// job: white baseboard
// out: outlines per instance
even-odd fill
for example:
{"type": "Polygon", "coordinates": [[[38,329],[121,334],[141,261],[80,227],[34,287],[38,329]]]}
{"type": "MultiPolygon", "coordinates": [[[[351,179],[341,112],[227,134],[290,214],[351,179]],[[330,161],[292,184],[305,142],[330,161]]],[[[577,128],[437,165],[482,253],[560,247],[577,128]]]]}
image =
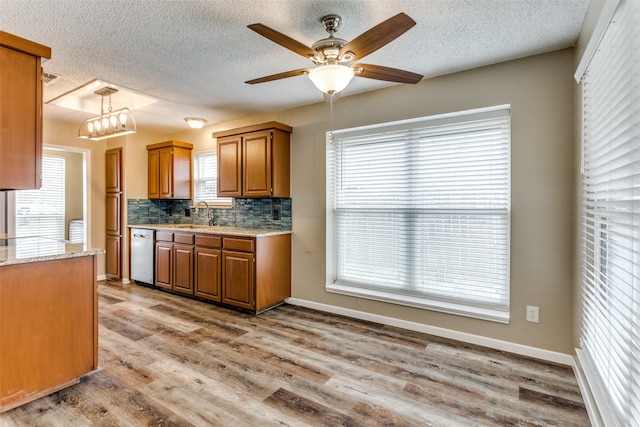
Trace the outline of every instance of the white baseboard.
{"type": "Polygon", "coordinates": [[[122,283],[126,285],[126,284],[130,284],[131,283],[129,279],[130,278],[123,278],[121,281],[122,283]]]}
{"type": "Polygon", "coordinates": [[[98,275],[97,278],[98,281],[102,281],[107,279],[105,274],[101,275],[98,275]]]}
{"type": "Polygon", "coordinates": [[[593,427],[605,427],[605,422],[602,418],[597,401],[593,393],[593,391],[585,374],[581,364],[581,354],[582,350],[578,348],[576,351],[577,356],[574,361],[573,370],[590,420],[593,427]]]}
{"type": "Polygon", "coordinates": [[[571,355],[542,349],[481,336],[428,325],[422,324],[364,312],[296,298],[288,298],[284,301],[291,304],[363,320],[401,328],[482,346],[548,361],[574,367],[574,357],[571,355]]]}

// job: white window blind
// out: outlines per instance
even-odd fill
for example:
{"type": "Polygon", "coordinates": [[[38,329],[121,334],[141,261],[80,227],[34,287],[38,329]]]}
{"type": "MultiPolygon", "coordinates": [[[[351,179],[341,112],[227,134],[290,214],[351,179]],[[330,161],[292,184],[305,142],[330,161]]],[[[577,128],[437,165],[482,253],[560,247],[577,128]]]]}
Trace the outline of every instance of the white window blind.
{"type": "Polygon", "coordinates": [[[44,155],[42,161],[42,184],[39,190],[24,190],[16,191],[15,205],[16,209],[16,237],[32,236],[49,237],[64,240],[65,236],[65,161],[64,157],[49,155],[44,155]]]}
{"type": "Polygon", "coordinates": [[[207,201],[210,205],[223,206],[231,206],[232,202],[230,198],[217,198],[217,154],[215,150],[211,151],[200,151],[194,153],[194,200],[199,201],[207,201]]]}
{"type": "Polygon", "coordinates": [[[582,268],[581,289],[583,310],[579,357],[586,377],[596,399],[598,408],[607,425],[640,426],[640,78],[640,4],[635,1],[623,1],[618,8],[589,65],[583,79],[583,175],[581,217],[582,224],[582,268]]]}
{"type": "Polygon", "coordinates": [[[328,218],[330,277],[326,290],[508,322],[509,302],[510,159],[510,116],[508,107],[503,107],[386,124],[378,126],[338,131],[329,134],[327,160],[328,218]]]}

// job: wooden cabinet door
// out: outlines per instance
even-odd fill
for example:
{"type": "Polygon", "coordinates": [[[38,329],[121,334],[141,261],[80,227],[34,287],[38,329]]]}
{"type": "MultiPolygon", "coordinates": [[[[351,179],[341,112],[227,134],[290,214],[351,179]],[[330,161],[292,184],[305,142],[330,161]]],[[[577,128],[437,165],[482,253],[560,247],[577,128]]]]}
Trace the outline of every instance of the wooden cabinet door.
{"type": "Polygon", "coordinates": [[[106,192],[121,192],[121,168],[122,148],[114,148],[106,151],[105,155],[106,177],[106,192]]]}
{"type": "Polygon", "coordinates": [[[173,244],[173,250],[174,275],[173,280],[173,289],[179,292],[189,294],[193,294],[193,269],[194,247],[186,245],[173,244]]]}
{"type": "Polygon", "coordinates": [[[240,136],[233,136],[224,138],[218,138],[217,142],[218,164],[218,187],[217,192],[219,197],[237,197],[241,196],[242,189],[241,180],[241,164],[242,160],[241,155],[242,140],[240,136]]]}
{"type": "Polygon", "coordinates": [[[195,295],[212,301],[221,302],[220,281],[221,273],[221,250],[215,249],[195,247],[195,295]]]}
{"type": "Polygon", "coordinates": [[[156,199],[160,197],[159,168],[160,163],[159,158],[159,150],[148,150],[148,199],[156,199]]]}
{"type": "Polygon", "coordinates": [[[106,233],[112,235],[121,237],[121,193],[106,193],[106,233]]]}
{"type": "Polygon", "coordinates": [[[105,229],[107,235],[106,254],[107,265],[106,270],[106,275],[108,279],[122,279],[122,265],[122,190],[121,186],[122,180],[122,148],[109,149],[105,153],[105,173],[106,184],[105,188],[106,192],[105,200],[106,212],[106,220],[105,229]]]}
{"type": "Polygon", "coordinates": [[[173,280],[172,276],[173,262],[172,251],[173,243],[156,243],[156,251],[155,276],[156,286],[169,289],[172,289],[173,280]]]}
{"type": "Polygon", "coordinates": [[[272,150],[271,149],[271,132],[267,131],[265,132],[255,132],[243,136],[243,146],[242,150],[243,160],[243,195],[248,197],[259,196],[270,196],[272,188],[271,163],[272,150]]]}
{"type": "Polygon", "coordinates": [[[162,148],[157,151],[159,151],[159,175],[158,179],[159,185],[159,198],[173,198],[173,163],[172,148],[162,148]]]}
{"type": "Polygon", "coordinates": [[[116,278],[120,277],[121,273],[121,237],[112,235],[106,235],[106,242],[105,273],[107,277],[112,278],[116,278]]]}
{"type": "Polygon", "coordinates": [[[255,306],[254,297],[254,255],[251,253],[244,253],[228,251],[222,251],[222,302],[239,307],[252,310],[255,306]]]}
{"type": "Polygon", "coordinates": [[[41,67],[40,58],[12,49],[2,46],[0,50],[0,126],[0,190],[7,189],[39,189],[41,185],[42,131],[42,84],[40,80],[41,67]]]}

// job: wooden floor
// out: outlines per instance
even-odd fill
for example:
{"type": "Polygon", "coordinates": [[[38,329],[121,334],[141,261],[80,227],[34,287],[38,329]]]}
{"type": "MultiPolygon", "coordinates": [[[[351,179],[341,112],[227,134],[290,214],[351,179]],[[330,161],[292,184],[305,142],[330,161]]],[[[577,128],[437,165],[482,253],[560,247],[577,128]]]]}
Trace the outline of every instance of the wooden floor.
{"type": "Polygon", "coordinates": [[[386,326],[287,305],[253,316],[146,288],[114,282],[99,283],[100,340],[99,369],[83,377],[81,383],[0,415],[0,426],[171,426],[374,426],[590,426],[572,369],[510,354],[386,326]]]}

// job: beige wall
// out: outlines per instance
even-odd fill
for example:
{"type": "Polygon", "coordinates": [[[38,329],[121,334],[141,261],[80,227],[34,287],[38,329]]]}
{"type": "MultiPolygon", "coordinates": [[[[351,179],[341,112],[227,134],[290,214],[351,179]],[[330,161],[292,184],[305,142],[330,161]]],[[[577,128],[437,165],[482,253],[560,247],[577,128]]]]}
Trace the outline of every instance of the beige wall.
{"type": "Polygon", "coordinates": [[[281,118],[294,127],[292,151],[292,186],[294,241],[293,260],[293,296],[304,299],[532,346],[571,354],[572,269],[573,127],[573,49],[561,51],[424,81],[416,87],[404,86],[342,99],[335,105],[333,119],[327,117],[328,105],[318,105],[281,118]],[[511,245],[511,323],[506,325],[333,294],[325,293],[325,186],[324,133],[328,130],[488,106],[507,103],[512,105],[512,212],[511,245]],[[525,305],[540,306],[540,324],[525,322],[525,305]]]}
{"type": "MultiPolygon", "coordinates": [[[[574,113],[573,48],[436,78],[426,79],[418,85],[401,85],[369,93],[343,97],[333,107],[333,117],[328,104],[324,103],[207,126],[200,130],[190,130],[168,136],[141,133],[109,142],[109,149],[120,144],[125,147],[125,198],[146,198],[146,144],[172,139],[193,143],[195,149],[215,148],[212,131],[275,120],[294,126],[291,153],[293,216],[292,293],[295,298],[337,306],[569,354],[572,350],[573,172],[574,113]],[[510,103],[512,105],[512,145],[511,322],[507,325],[329,293],[325,292],[325,133],[330,130],[510,103]],[[524,322],[526,305],[540,306],[540,324],[524,322]]],[[[94,242],[97,247],[104,247],[104,151],[108,145],[98,142],[93,145],[92,214],[94,242]]],[[[56,131],[53,127],[45,128],[45,134],[56,131]]]]}
{"type": "Polygon", "coordinates": [[[213,131],[272,120],[277,120],[295,127],[292,139],[293,258],[293,297],[454,330],[569,354],[573,348],[572,298],[573,224],[573,90],[573,48],[559,51],[423,81],[415,86],[403,85],[359,95],[343,97],[334,105],[331,117],[329,105],[323,103],[207,127],[199,131],[183,132],[172,137],[194,143],[200,149],[214,146],[210,136],[213,131]],[[330,130],[510,103],[512,105],[512,152],[511,323],[506,325],[328,293],[325,289],[325,133],[330,130]],[[524,320],[526,304],[540,307],[540,324],[529,323],[524,320]]]}

